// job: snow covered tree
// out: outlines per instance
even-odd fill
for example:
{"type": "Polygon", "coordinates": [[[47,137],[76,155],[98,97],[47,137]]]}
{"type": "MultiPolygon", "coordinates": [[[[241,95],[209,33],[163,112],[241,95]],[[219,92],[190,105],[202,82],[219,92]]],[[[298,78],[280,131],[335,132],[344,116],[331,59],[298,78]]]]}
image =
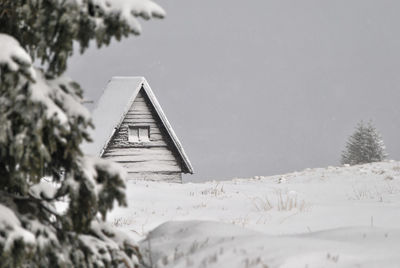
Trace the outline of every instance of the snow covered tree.
{"type": "Polygon", "coordinates": [[[385,151],[385,146],[381,136],[371,122],[365,124],[361,121],[358,125],[354,134],[350,136],[347,142],[345,151],[343,151],[342,155],[341,164],[348,164],[352,165],[368,163],[381,161],[385,159],[387,155],[385,151]]]}
{"type": "Polygon", "coordinates": [[[137,18],[165,17],[165,11],[151,0],[1,0],[0,4],[0,267],[106,267],[117,266],[136,267],[140,260],[140,255],[134,242],[126,235],[105,224],[105,217],[115,203],[126,205],[124,190],[124,171],[114,164],[94,157],[84,156],[79,147],[82,142],[90,139],[87,128],[91,126],[90,114],[82,105],[82,90],[77,83],[62,75],[67,67],[67,60],[72,55],[74,42],[78,44],[82,53],[87,49],[91,40],[95,40],[98,46],[108,45],[113,38],[118,40],[131,34],[139,34],[141,30],[137,18]],[[40,66],[33,67],[33,61],[40,66]]]}

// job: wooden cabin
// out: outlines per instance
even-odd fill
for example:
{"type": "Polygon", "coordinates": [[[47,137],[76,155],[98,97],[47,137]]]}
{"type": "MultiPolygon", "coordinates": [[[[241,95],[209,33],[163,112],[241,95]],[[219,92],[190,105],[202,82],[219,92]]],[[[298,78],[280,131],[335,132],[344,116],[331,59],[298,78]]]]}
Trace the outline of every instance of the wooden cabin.
{"type": "Polygon", "coordinates": [[[91,135],[94,142],[83,145],[83,151],[88,154],[97,155],[122,164],[126,169],[129,179],[140,179],[156,181],[182,182],[182,173],[193,174],[193,168],[182,146],[149,85],[144,77],[112,77],[93,111],[92,117],[95,128],[91,135]]]}

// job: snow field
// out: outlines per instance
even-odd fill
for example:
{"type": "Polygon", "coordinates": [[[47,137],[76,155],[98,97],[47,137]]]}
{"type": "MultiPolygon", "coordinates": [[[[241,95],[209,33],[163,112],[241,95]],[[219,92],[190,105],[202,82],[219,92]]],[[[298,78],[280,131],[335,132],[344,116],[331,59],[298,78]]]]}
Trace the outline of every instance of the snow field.
{"type": "Polygon", "coordinates": [[[172,184],[159,182],[127,181],[127,190],[128,208],[118,208],[109,215],[108,220],[122,229],[133,231],[138,239],[147,238],[141,242],[142,251],[146,253],[154,267],[337,267],[400,267],[400,254],[395,254],[393,249],[400,249],[400,194],[400,162],[390,161],[364,165],[310,169],[288,174],[266,177],[258,176],[253,178],[199,183],[172,184]],[[152,255],[148,253],[148,239],[150,243],[152,255]],[[363,238],[374,236],[368,241],[363,238]],[[179,231],[181,235],[174,233],[179,231]]]}
{"type": "Polygon", "coordinates": [[[381,267],[389,268],[399,267],[400,256],[398,252],[400,237],[400,229],[370,227],[342,228],[300,235],[280,236],[272,236],[259,233],[232,225],[214,222],[200,221],[185,221],[183,222],[168,222],[162,225],[152,232],[146,239],[141,242],[141,249],[147,264],[151,267],[224,267],[301,268],[306,267],[310,268],[333,267],[381,267]]]}

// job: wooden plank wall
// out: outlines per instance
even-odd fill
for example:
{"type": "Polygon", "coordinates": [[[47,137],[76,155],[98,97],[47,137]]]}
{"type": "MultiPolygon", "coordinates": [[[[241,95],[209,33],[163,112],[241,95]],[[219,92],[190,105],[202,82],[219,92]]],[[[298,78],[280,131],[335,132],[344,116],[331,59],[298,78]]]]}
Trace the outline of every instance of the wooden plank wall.
{"type": "Polygon", "coordinates": [[[169,182],[182,183],[182,178],[181,173],[174,173],[166,172],[168,173],[158,172],[152,172],[142,173],[138,172],[140,173],[128,173],[128,179],[142,180],[159,181],[169,182]]]}
{"type": "Polygon", "coordinates": [[[103,157],[122,164],[127,170],[128,174],[128,178],[136,179],[159,180],[172,181],[181,182],[181,177],[182,167],[175,152],[171,148],[171,143],[156,113],[153,109],[147,97],[141,91],[137,96],[121,125],[119,130],[115,133],[103,155],[103,157]],[[141,124],[150,126],[150,142],[140,144],[128,142],[128,127],[135,124],[141,124]]]}

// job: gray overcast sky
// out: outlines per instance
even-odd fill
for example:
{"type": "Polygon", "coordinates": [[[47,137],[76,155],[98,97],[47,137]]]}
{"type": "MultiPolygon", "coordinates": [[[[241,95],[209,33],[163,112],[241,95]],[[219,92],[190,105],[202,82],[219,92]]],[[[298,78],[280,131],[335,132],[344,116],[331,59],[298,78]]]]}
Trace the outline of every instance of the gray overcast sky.
{"type": "Polygon", "coordinates": [[[167,19],[143,22],[143,34],[139,37],[131,37],[99,50],[94,46],[82,56],[77,53],[70,62],[68,74],[84,86],[88,98],[97,100],[109,79],[117,75],[145,76],[160,102],[194,166],[196,174],[185,178],[192,181],[277,174],[312,167],[321,167],[338,164],[346,140],[358,121],[372,119],[382,134],[391,158],[400,159],[400,33],[400,1],[372,0],[291,0],[251,0],[247,1],[217,0],[166,0],[157,2],[167,10],[167,19]]]}

